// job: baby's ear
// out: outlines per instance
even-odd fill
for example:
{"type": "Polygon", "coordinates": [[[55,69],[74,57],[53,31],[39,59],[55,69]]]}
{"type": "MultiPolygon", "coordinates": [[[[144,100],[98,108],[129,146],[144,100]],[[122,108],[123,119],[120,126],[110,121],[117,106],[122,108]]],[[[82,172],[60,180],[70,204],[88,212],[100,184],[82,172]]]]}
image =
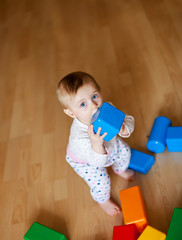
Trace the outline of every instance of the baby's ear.
{"type": "Polygon", "coordinates": [[[75,118],[75,116],[73,112],[69,109],[64,109],[64,111],[63,109],[64,113],[68,115],[69,117],[74,118],[75,118]]]}

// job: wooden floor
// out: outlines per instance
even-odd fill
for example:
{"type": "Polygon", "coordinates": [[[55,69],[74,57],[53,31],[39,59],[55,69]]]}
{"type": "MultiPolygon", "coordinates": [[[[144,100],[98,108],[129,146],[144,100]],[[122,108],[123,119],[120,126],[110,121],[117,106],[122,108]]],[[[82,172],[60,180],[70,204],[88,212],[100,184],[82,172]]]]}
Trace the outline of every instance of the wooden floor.
{"type": "MultiPolygon", "coordinates": [[[[91,198],[88,187],[68,165],[65,161],[65,154],[71,121],[63,112],[57,100],[55,92],[58,81],[66,74],[76,70],[86,71],[93,75],[101,86],[106,101],[110,101],[123,111],[134,116],[136,121],[135,133],[127,140],[131,147],[149,153],[146,147],[147,140],[154,120],[159,114],[170,118],[174,126],[182,126],[182,0],[85,0],[0,0],[0,7],[0,240],[20,240],[33,222],[36,221],[64,234],[70,240],[112,240],[113,226],[123,224],[122,216],[112,217],[107,216],[91,198]]],[[[109,170],[112,181],[112,197],[120,205],[119,190],[139,184],[144,197],[149,224],[161,231],[167,233],[174,207],[182,207],[182,153],[169,153],[166,149],[164,153],[155,155],[155,164],[147,175],[136,173],[136,181],[129,183],[115,175],[109,170]]]]}

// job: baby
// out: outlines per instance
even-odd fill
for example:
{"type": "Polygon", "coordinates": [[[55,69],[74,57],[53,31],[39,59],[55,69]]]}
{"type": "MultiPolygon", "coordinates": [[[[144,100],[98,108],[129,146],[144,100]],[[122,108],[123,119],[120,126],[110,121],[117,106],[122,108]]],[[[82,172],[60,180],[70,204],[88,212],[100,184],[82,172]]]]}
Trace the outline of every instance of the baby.
{"type": "MultiPolygon", "coordinates": [[[[71,127],[67,152],[66,160],[75,171],[81,177],[86,181],[89,186],[92,197],[106,213],[113,216],[121,212],[120,208],[110,199],[110,189],[111,185],[110,178],[105,167],[111,166],[114,172],[123,178],[130,181],[134,180],[135,175],[133,170],[128,169],[131,153],[129,146],[118,136],[115,137],[108,142],[103,140],[107,133],[100,135],[100,127],[95,135],[92,124],[90,124],[92,117],[103,102],[100,87],[92,76],[84,72],[73,72],[64,77],[58,84],[57,91],[58,100],[60,101],[64,108],[64,112],[69,116],[74,119],[71,127]]],[[[119,133],[120,137],[129,137],[134,129],[134,117],[126,115],[124,122],[119,133]]]]}

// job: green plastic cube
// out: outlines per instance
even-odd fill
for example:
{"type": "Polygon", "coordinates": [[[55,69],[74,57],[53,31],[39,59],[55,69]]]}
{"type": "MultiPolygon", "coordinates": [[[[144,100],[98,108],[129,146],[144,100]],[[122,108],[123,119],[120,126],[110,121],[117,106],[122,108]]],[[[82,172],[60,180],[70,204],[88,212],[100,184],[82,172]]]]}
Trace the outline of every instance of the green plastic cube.
{"type": "Polygon", "coordinates": [[[182,209],[180,208],[174,208],[174,209],[170,225],[168,231],[166,240],[181,240],[182,238],[182,209]]]}
{"type": "Polygon", "coordinates": [[[35,221],[27,232],[24,237],[25,240],[67,240],[65,236],[64,235],[53,230],[36,222],[35,221]]]}

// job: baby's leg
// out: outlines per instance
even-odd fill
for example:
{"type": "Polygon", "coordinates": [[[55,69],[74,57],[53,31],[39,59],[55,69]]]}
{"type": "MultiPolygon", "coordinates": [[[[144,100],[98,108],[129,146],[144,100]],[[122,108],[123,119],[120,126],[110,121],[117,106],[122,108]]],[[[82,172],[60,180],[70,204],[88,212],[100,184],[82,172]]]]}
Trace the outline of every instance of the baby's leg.
{"type": "Polygon", "coordinates": [[[123,178],[127,180],[132,181],[135,179],[135,172],[132,170],[128,169],[128,167],[130,160],[131,156],[131,152],[130,148],[124,141],[118,140],[117,139],[118,143],[118,154],[117,158],[112,166],[113,171],[117,174],[123,178]]]}
{"type": "Polygon", "coordinates": [[[77,173],[81,177],[86,181],[90,188],[90,192],[92,196],[92,197],[107,214],[113,216],[117,214],[121,211],[119,207],[110,199],[110,188],[111,184],[110,182],[110,178],[105,168],[99,168],[91,166],[87,164],[83,164],[77,163],[72,162],[70,158],[69,159],[67,158],[68,163],[70,164],[77,173]]]}
{"type": "Polygon", "coordinates": [[[94,171],[91,171],[90,179],[90,180],[88,184],[90,187],[90,191],[92,196],[94,200],[98,202],[100,207],[109,215],[113,216],[116,215],[121,212],[120,208],[110,199],[110,186],[111,188],[110,178],[105,168],[95,168],[94,171]]]}

